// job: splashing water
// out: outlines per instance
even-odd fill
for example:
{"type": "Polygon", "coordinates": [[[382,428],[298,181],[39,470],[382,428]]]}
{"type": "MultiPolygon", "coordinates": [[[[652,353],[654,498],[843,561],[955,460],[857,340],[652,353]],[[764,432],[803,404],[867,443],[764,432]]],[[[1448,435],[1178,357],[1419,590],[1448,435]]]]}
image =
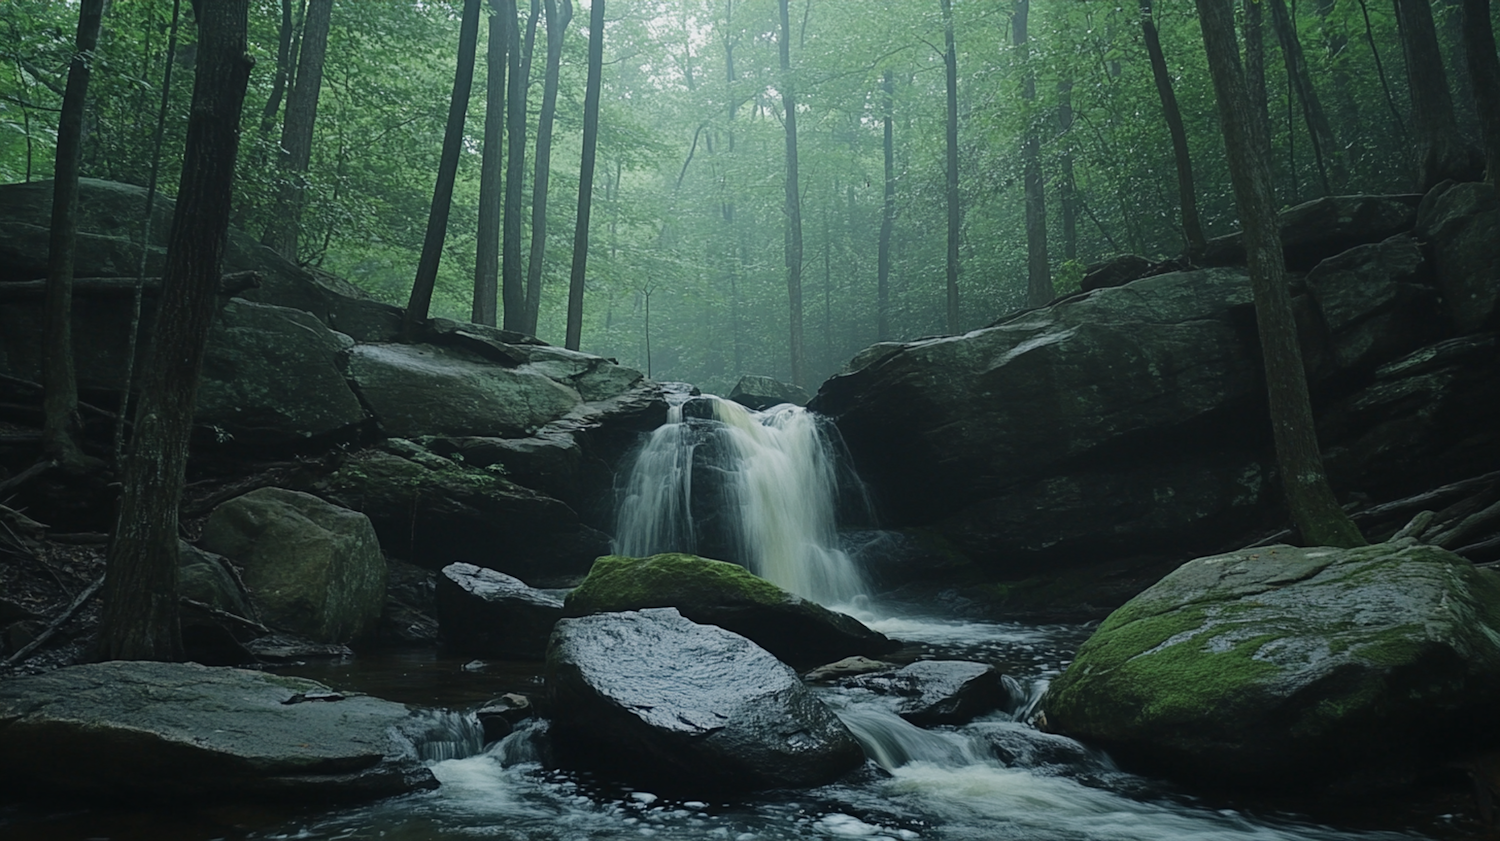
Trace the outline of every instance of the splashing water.
{"type": "Polygon", "coordinates": [[[655,431],[638,455],[622,489],[614,550],[623,555],[642,556],[672,551],[696,553],[744,564],[754,573],[787,590],[826,605],[849,604],[867,590],[855,563],[838,547],[835,518],[840,489],[831,441],[814,413],[786,404],[761,413],[708,395],[670,409],[668,423],[655,431]]]}

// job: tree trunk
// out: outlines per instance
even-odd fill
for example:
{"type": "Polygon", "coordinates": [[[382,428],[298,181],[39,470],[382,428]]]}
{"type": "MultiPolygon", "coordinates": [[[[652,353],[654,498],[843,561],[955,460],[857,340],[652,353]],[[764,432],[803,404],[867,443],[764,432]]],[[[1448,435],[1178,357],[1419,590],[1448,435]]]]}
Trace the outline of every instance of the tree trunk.
{"type": "Polygon", "coordinates": [[[182,654],[178,615],[178,514],[200,372],[214,312],[229,221],[242,106],[253,60],[247,52],[248,0],[195,1],[198,30],[196,77],[176,210],[168,244],[165,273],[136,414],[132,451],[126,462],[117,519],[109,547],[97,652],[101,659],[179,660],[182,654]]]}
{"type": "Polygon", "coordinates": [[[333,0],[309,0],[294,85],[288,98],[281,142],[283,153],[280,188],[271,223],[262,242],[290,260],[296,263],[301,214],[305,201],[306,177],[310,164],[313,134],[327,44],[333,0]]]}
{"type": "Polygon", "coordinates": [[[274,128],[276,115],[279,111],[287,87],[293,76],[292,67],[295,60],[293,53],[293,46],[295,31],[292,0],[281,0],[281,20],[279,36],[276,74],[273,81],[273,86],[262,112],[260,130],[263,135],[269,135],[274,128]]]}
{"type": "Polygon", "coordinates": [[[1417,190],[1423,193],[1444,179],[1473,180],[1482,164],[1478,152],[1460,134],[1439,47],[1429,0],[1396,0],[1412,100],[1415,149],[1418,166],[1417,190]]]}
{"type": "Polygon", "coordinates": [[[1496,44],[1491,23],[1490,0],[1463,0],[1463,20],[1464,44],[1475,101],[1475,109],[1480,117],[1487,166],[1486,175],[1488,181],[1500,188],[1500,62],[1497,58],[1496,44]]]}
{"type": "Polygon", "coordinates": [[[1271,137],[1268,107],[1269,100],[1265,72],[1265,57],[1263,27],[1263,13],[1261,0],[1244,0],[1245,62],[1244,66],[1249,99],[1253,115],[1258,122],[1259,129],[1267,138],[1271,137]]]}
{"type": "Polygon", "coordinates": [[[474,294],[471,309],[471,320],[478,324],[496,326],[498,313],[498,287],[500,256],[500,234],[503,187],[502,183],[507,47],[510,31],[515,25],[514,15],[507,16],[503,9],[491,15],[488,22],[486,112],[482,155],[474,294]]]}
{"type": "Polygon", "coordinates": [[[1263,355],[1275,449],[1289,511],[1305,542],[1314,545],[1349,547],[1365,544],[1361,535],[1339,506],[1327,482],[1318,445],[1287,284],[1276,208],[1271,188],[1269,139],[1259,128],[1241,70],[1235,38],[1232,0],[1196,0],[1220,117],[1237,209],[1243,225],[1258,329],[1263,355]]]}
{"type": "Polygon", "coordinates": [[[779,0],[780,26],[778,41],[780,72],[778,85],[781,89],[784,118],[786,157],[785,200],[785,261],[789,308],[789,347],[791,379],[794,384],[805,387],[801,274],[803,259],[803,239],[801,217],[796,120],[796,104],[790,58],[790,30],[788,0],[779,0]]]}
{"type": "MultiPolygon", "coordinates": [[[[1035,122],[1028,118],[1022,148],[1025,218],[1028,260],[1028,306],[1046,306],[1055,296],[1050,273],[1047,242],[1045,193],[1040,161],[1040,138],[1035,122]]],[[[1013,42],[1020,50],[1027,67],[1023,76],[1022,99],[1029,103],[1036,99],[1035,74],[1030,68],[1028,37],[1029,0],[1019,0],[1012,22],[1013,42]]]]}
{"type": "Polygon", "coordinates": [[[1268,0],[1273,23],[1283,54],[1289,79],[1301,104],[1320,177],[1320,182],[1325,196],[1344,191],[1347,183],[1347,172],[1340,159],[1339,147],[1312,82],[1295,25],[1284,0],[1268,0]]]}
{"type": "Polygon", "coordinates": [[[1374,35],[1366,0],[1358,0],[1363,18],[1366,40],[1369,45],[1387,106],[1393,118],[1393,122],[1403,139],[1403,144],[1409,144],[1404,120],[1395,100],[1374,35]]]}
{"type": "Polygon", "coordinates": [[[891,243],[895,213],[895,183],[893,129],[894,91],[893,74],[887,69],[882,77],[883,116],[884,198],[878,248],[877,291],[877,341],[888,341],[891,335],[889,312],[889,299],[891,259],[891,243]]]}
{"type": "Polygon", "coordinates": [[[545,253],[547,222],[546,214],[550,179],[550,161],[553,127],[557,101],[563,36],[573,14],[571,0],[563,0],[560,13],[556,0],[544,0],[547,49],[542,103],[537,126],[533,184],[531,239],[527,275],[525,332],[532,336],[537,334],[545,253]]]}
{"type": "Polygon", "coordinates": [[[85,103],[103,15],[104,0],[85,0],[80,4],[75,53],[71,61],[58,124],[49,246],[48,277],[44,307],[43,383],[45,387],[43,446],[47,455],[72,468],[82,467],[86,460],[76,441],[81,425],[77,412],[78,400],[71,329],[72,293],[77,229],[78,189],[85,103]]]}
{"type": "Polygon", "coordinates": [[[1173,147],[1183,231],[1188,254],[1195,257],[1204,253],[1207,243],[1196,205],[1196,190],[1185,129],[1154,21],[1151,0],[1140,0],[1139,8],[1142,28],[1156,87],[1170,135],[1173,147]]]}
{"type": "MultiPolygon", "coordinates": [[[[531,52],[537,18],[537,8],[535,4],[528,23],[524,49],[519,29],[514,25],[510,28],[509,57],[509,75],[506,104],[508,141],[501,277],[504,329],[524,333],[526,317],[526,297],[521,252],[525,149],[527,132],[526,107],[531,52]]],[[[516,0],[504,0],[505,13],[515,20],[516,0]]]]}
{"type": "Polygon", "coordinates": [[[961,215],[959,184],[956,45],[951,0],[940,0],[945,40],[944,62],[946,77],[946,204],[947,216],[946,295],[945,324],[950,335],[959,332],[959,286],[961,215]]]}
{"type": "Polygon", "coordinates": [[[1060,101],[1058,113],[1059,134],[1065,144],[1060,159],[1061,178],[1059,186],[1059,194],[1062,216],[1063,256],[1065,260],[1074,261],[1078,258],[1077,236],[1078,203],[1072,144],[1068,136],[1074,124],[1074,116],[1071,97],[1073,83],[1070,78],[1059,81],[1058,90],[1060,101]]]}
{"type": "Polygon", "coordinates": [[[605,26],[605,0],[591,0],[589,31],[588,64],[578,200],[570,278],[565,347],[572,350],[580,350],[584,298],[598,129],[598,116],[602,82],[602,57],[605,26]]]}
{"type": "Polygon", "coordinates": [[[464,127],[473,78],[482,0],[465,0],[463,8],[456,70],[439,169],[430,210],[423,248],[404,319],[403,332],[408,338],[414,333],[416,326],[427,319],[433,295],[447,229],[455,180],[464,138],[464,127]]]}

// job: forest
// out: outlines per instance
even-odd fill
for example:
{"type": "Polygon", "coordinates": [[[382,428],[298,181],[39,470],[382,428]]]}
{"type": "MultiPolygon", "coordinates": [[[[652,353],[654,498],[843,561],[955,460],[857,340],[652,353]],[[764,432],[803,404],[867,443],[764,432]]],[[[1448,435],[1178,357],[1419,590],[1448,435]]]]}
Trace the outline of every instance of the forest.
{"type": "MultiPolygon", "coordinates": [[[[668,379],[726,394],[742,374],[764,374],[813,388],[871,342],[974,330],[1028,305],[1029,283],[1059,295],[1076,290],[1087,266],[1119,252],[1172,259],[1198,239],[1231,233],[1237,223],[1197,15],[1191,3],[987,2],[874,4],[826,0],[791,5],[787,37],[771,0],[632,2],[607,9],[580,347],[668,379]],[[785,93],[794,93],[800,236],[795,302],[788,299],[785,93]],[[793,376],[792,341],[800,341],[803,371],[793,376]],[[1169,85],[1176,114],[1163,112],[1162,84],[1169,85]],[[1196,205],[1195,218],[1185,226],[1182,197],[1196,205]],[[1185,166],[1174,159],[1174,135],[1184,144],[1185,166]]],[[[248,87],[232,224],[265,240],[285,214],[281,191],[289,185],[298,198],[294,260],[342,275],[385,302],[407,303],[424,242],[459,48],[460,2],[303,4],[252,3],[249,48],[257,63],[248,87]],[[306,17],[317,9],[327,18],[323,61],[297,62],[306,17]],[[281,149],[293,130],[310,138],[302,169],[284,169],[281,149]],[[311,109],[290,111],[301,64],[316,77],[311,109]]],[[[1323,195],[1414,191],[1414,118],[1397,18],[1390,3],[1274,0],[1245,6],[1246,66],[1262,73],[1278,205],[1288,207],[1323,195]]],[[[523,0],[516,19],[527,116],[502,141],[521,146],[521,193],[505,216],[517,230],[519,274],[539,278],[535,335],[563,344],[575,227],[590,30],[587,9],[523,0]],[[542,120],[551,127],[549,166],[536,166],[542,120]]],[[[170,4],[116,0],[105,18],[83,140],[83,175],[145,185],[157,165],[160,189],[174,191],[191,90],[179,82],[171,92],[162,142],[154,141],[162,82],[169,60],[188,71],[195,46],[192,26],[181,27],[172,58],[170,4]]],[[[76,14],[75,3],[13,0],[0,9],[10,51],[0,71],[0,182],[48,179],[76,14]]],[[[489,26],[482,30],[431,312],[466,320],[472,313],[487,110],[506,101],[486,91],[489,26]]],[[[1463,58],[1460,2],[1431,7],[1460,132],[1480,137],[1469,72],[1463,58]]]]}

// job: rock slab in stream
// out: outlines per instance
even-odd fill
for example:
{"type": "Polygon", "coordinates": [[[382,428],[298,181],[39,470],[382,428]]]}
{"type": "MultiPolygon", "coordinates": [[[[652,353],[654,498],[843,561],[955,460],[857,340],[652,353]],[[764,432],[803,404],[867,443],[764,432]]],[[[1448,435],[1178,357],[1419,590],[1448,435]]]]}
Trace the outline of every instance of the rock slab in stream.
{"type": "Polygon", "coordinates": [[[991,665],[969,661],[945,660],[922,660],[893,671],[863,675],[844,681],[845,685],[899,698],[895,711],[904,719],[922,726],[964,724],[981,715],[1014,705],[1000,672],[991,665]]]}
{"type": "Polygon", "coordinates": [[[893,651],[898,644],[854,619],[788,592],[735,564],[676,553],[666,553],[644,558],[608,556],[597,559],[584,582],[566,596],[567,612],[572,616],[672,606],[693,622],[718,626],[751,639],[782,660],[800,666],[818,665],[853,655],[876,656],[893,651]]]}
{"type": "Polygon", "coordinates": [[[149,662],[111,662],[63,668],[46,674],[0,681],[0,780],[13,790],[188,802],[188,798],[332,800],[370,799],[437,787],[437,783],[401,732],[411,719],[405,706],[361,695],[336,696],[317,682],[244,670],[149,662]],[[309,701],[288,704],[298,694],[309,701]],[[322,696],[342,700],[310,700],[322,696]]]}
{"type": "Polygon", "coordinates": [[[1444,550],[1422,545],[1381,544],[1348,550],[1275,546],[1192,560],[1112,614],[1079,651],[1074,662],[1052,685],[1043,705],[1051,728],[1183,779],[1211,778],[1263,787],[1396,782],[1434,766],[1500,745],[1500,724],[1492,713],[1500,699],[1500,578],[1444,550]]]}
{"type": "Polygon", "coordinates": [[[563,617],[563,603],[561,599],[530,587],[512,576],[464,562],[447,565],[437,577],[436,607],[443,643],[448,649],[478,656],[538,660],[544,659],[550,634],[556,622],[563,617]]]}
{"type": "Polygon", "coordinates": [[[560,746],[584,763],[602,766],[629,778],[683,793],[812,786],[829,782],[863,763],[864,753],[842,722],[805,687],[792,670],[755,643],[717,627],[696,624],[670,608],[604,614],[564,620],[557,624],[548,652],[547,675],[554,698],[554,735],[560,746]]]}

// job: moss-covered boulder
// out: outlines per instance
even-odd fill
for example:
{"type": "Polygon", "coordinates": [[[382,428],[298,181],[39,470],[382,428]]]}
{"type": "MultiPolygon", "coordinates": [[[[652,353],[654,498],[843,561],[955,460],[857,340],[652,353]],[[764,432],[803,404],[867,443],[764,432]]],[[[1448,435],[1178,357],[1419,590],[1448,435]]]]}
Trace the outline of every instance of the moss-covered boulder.
{"type": "Polygon", "coordinates": [[[876,656],[893,650],[897,644],[854,619],[792,594],[734,564],[685,554],[669,553],[643,558],[608,556],[597,559],[584,582],[566,597],[566,613],[572,616],[673,606],[694,622],[716,625],[753,640],[783,661],[798,665],[815,665],[854,655],[876,656]]]}
{"type": "Polygon", "coordinates": [[[1114,612],[1080,649],[1074,662],[1050,689],[1043,706],[1051,729],[1104,746],[1122,758],[1174,775],[1199,780],[1210,778],[1270,788],[1323,784],[1355,785],[1398,782],[1423,769],[1500,744],[1500,721],[1492,713],[1500,699],[1500,577],[1441,549],[1422,545],[1382,544],[1354,549],[1267,547],[1192,560],[1114,612]]]}

